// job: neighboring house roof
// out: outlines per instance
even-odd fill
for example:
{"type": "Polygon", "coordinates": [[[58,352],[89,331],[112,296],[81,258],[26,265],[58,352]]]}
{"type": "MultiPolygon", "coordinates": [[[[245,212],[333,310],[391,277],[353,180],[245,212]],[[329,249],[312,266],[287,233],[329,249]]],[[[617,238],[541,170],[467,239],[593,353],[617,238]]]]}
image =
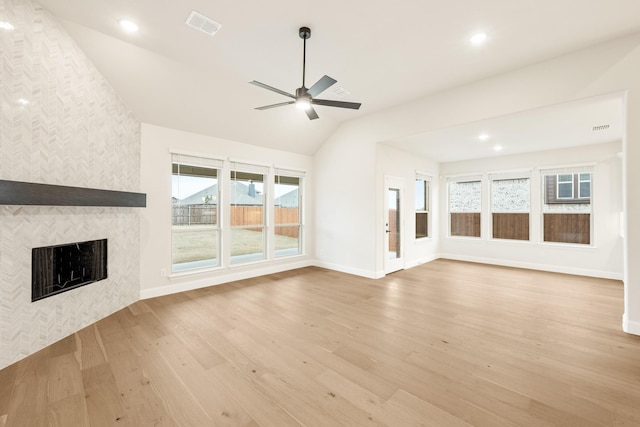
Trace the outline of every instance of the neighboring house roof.
{"type": "Polygon", "coordinates": [[[299,189],[295,189],[279,197],[274,200],[274,206],[283,207],[299,207],[299,189]]]}
{"type": "MultiPolygon", "coordinates": [[[[249,186],[240,182],[232,181],[230,185],[230,204],[235,205],[262,205],[263,195],[257,192],[254,197],[249,194],[249,186]]],[[[201,205],[205,204],[203,198],[212,196],[218,194],[217,183],[181,200],[173,201],[174,204],[187,205],[201,205]]],[[[217,205],[217,200],[211,200],[208,204],[213,205],[217,205]]]]}

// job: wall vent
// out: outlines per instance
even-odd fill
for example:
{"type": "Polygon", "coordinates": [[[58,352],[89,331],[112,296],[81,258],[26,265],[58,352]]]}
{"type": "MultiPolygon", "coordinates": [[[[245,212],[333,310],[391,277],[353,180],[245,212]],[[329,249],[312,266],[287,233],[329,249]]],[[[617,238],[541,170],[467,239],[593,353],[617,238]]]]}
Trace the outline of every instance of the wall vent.
{"type": "Polygon", "coordinates": [[[193,10],[185,22],[185,24],[189,26],[205,33],[211,36],[213,36],[219,31],[222,26],[221,24],[193,10]]]}
{"type": "Polygon", "coordinates": [[[610,125],[608,124],[606,125],[594,126],[592,129],[592,131],[599,131],[606,130],[610,128],[610,125]]]}

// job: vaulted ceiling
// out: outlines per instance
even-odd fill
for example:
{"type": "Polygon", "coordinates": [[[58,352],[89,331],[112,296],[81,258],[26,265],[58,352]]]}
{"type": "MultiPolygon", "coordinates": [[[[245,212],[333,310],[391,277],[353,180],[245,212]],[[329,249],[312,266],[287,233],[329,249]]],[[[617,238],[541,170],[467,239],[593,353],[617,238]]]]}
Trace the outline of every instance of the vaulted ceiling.
{"type": "MultiPolygon", "coordinates": [[[[515,1],[493,0],[432,0],[391,2],[380,0],[281,0],[244,2],[215,0],[39,0],[62,24],[141,121],[154,124],[302,154],[311,154],[344,122],[450,88],[524,66],[640,30],[640,2],[636,0],[531,0],[515,1]],[[325,74],[338,80],[337,86],[351,93],[341,97],[327,89],[320,98],[363,103],[359,111],[317,106],[320,119],[311,121],[292,105],[258,112],[255,107],[285,101],[284,97],[247,83],[254,79],[292,93],[301,85],[302,63],[302,41],[298,36],[298,27],[309,26],[313,33],[307,44],[307,87],[325,74]],[[223,25],[213,38],[184,24],[193,9],[223,25]],[[133,34],[123,32],[117,22],[125,18],[135,21],[140,30],[133,34]],[[468,38],[481,31],[488,35],[485,45],[473,46],[468,38]]],[[[411,141],[404,140],[407,150],[411,141]]]]}

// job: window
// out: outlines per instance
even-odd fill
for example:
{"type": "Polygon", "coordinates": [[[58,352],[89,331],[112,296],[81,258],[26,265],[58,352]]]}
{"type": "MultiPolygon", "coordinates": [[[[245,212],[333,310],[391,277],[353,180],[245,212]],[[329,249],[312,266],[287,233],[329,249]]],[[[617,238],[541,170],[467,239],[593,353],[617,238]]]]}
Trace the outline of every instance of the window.
{"type": "Polygon", "coordinates": [[[592,172],[588,168],[572,168],[567,170],[557,171],[542,171],[544,192],[542,209],[543,219],[543,242],[549,242],[591,245],[592,213],[591,196],[592,172]]]}
{"type": "Polygon", "coordinates": [[[561,174],[557,176],[557,199],[573,199],[573,175],[569,174],[561,174]]]}
{"type": "Polygon", "coordinates": [[[232,162],[230,174],[230,242],[231,249],[230,258],[231,264],[248,262],[265,259],[265,237],[266,222],[265,207],[265,176],[268,172],[268,168],[254,165],[232,162]]]}
{"type": "Polygon", "coordinates": [[[545,202],[549,204],[583,203],[590,204],[591,184],[591,172],[583,172],[581,173],[571,173],[549,174],[545,175],[543,181],[545,184],[545,202]]]}
{"type": "Polygon", "coordinates": [[[471,180],[465,181],[455,181],[449,182],[449,203],[450,225],[450,236],[481,237],[481,232],[480,222],[481,216],[481,196],[482,192],[481,187],[481,180],[471,180]]]}
{"type": "Polygon", "coordinates": [[[172,154],[172,271],[176,272],[207,267],[214,267],[220,264],[219,252],[220,247],[219,200],[219,177],[223,162],[218,160],[195,157],[176,154],[172,154]]]}
{"type": "Polygon", "coordinates": [[[301,254],[301,233],[302,229],[300,208],[301,204],[301,177],[280,175],[279,173],[289,173],[286,171],[276,170],[274,192],[274,220],[275,256],[277,257],[301,254]]]}
{"type": "Polygon", "coordinates": [[[429,197],[430,189],[430,181],[425,178],[419,176],[415,181],[415,238],[417,239],[424,238],[429,236],[429,209],[430,201],[429,197]]]}
{"type": "Polygon", "coordinates": [[[429,181],[421,179],[416,179],[415,184],[415,238],[417,239],[427,237],[429,236],[428,229],[429,195],[429,181]]]}
{"type": "Polygon", "coordinates": [[[591,189],[591,173],[580,173],[579,176],[579,182],[578,186],[579,190],[579,194],[578,199],[590,199],[591,189]]]}
{"type": "Polygon", "coordinates": [[[529,241],[529,235],[530,189],[530,178],[491,179],[492,238],[497,239],[524,240],[529,241]]]}

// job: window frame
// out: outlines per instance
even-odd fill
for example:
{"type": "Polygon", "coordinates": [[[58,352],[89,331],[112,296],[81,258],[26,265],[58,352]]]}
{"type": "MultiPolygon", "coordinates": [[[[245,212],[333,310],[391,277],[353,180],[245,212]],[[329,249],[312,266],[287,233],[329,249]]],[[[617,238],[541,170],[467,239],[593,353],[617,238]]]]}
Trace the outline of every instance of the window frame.
{"type": "Polygon", "coordinates": [[[447,205],[448,229],[447,236],[450,238],[477,239],[483,239],[482,227],[483,211],[483,181],[484,183],[483,175],[479,174],[480,175],[469,175],[450,177],[447,178],[447,205]],[[479,185],[479,189],[480,193],[478,197],[480,202],[480,206],[478,210],[470,211],[452,212],[451,207],[451,190],[452,184],[471,183],[475,183],[476,181],[479,185]],[[479,215],[477,221],[473,218],[474,226],[474,231],[477,227],[477,235],[452,234],[452,214],[458,213],[470,213],[479,215]]]}
{"type": "MultiPolygon", "coordinates": [[[[171,174],[172,180],[171,195],[171,221],[170,236],[171,246],[170,250],[171,256],[170,268],[171,274],[181,274],[195,272],[220,268],[223,264],[222,229],[222,222],[221,183],[224,172],[224,161],[216,158],[198,155],[183,154],[175,152],[171,152],[171,174]],[[204,197],[210,196],[208,194],[203,197],[202,204],[208,204],[209,200],[214,200],[216,205],[216,218],[215,223],[208,226],[207,229],[215,231],[214,247],[215,253],[214,264],[210,263],[209,260],[200,260],[178,263],[174,263],[174,249],[175,229],[174,218],[175,206],[173,202],[174,185],[173,180],[174,175],[180,176],[180,165],[188,167],[191,171],[208,169],[209,170],[215,170],[215,175],[216,183],[211,186],[216,185],[215,194],[211,194],[211,199],[206,201],[204,197]],[[178,173],[173,173],[177,166],[178,173]]],[[[196,175],[192,173],[186,176],[208,176],[206,175],[196,175]]],[[[198,193],[198,192],[186,196],[187,199],[198,193]]],[[[189,213],[189,225],[191,225],[191,213],[189,213]]],[[[204,226],[201,231],[205,231],[204,226]]]]}
{"type": "Polygon", "coordinates": [[[281,169],[275,168],[273,173],[274,195],[272,206],[273,210],[273,216],[274,220],[273,227],[273,255],[274,259],[280,259],[290,257],[299,256],[304,254],[304,246],[303,205],[303,195],[304,173],[302,172],[281,169]],[[298,181],[297,187],[298,195],[297,206],[298,204],[298,219],[297,223],[287,223],[279,224],[275,223],[276,216],[275,211],[277,207],[275,203],[275,186],[279,184],[278,177],[285,177],[291,179],[297,179],[298,181]],[[295,253],[282,253],[278,254],[278,250],[276,247],[276,230],[280,227],[297,227],[298,231],[298,251],[295,253]]]}
{"type": "MultiPolygon", "coordinates": [[[[490,227],[490,240],[521,243],[532,243],[531,227],[532,215],[531,209],[532,207],[532,182],[530,170],[512,172],[494,173],[489,174],[488,179],[488,188],[489,192],[488,205],[488,212],[490,215],[489,223],[490,227]],[[494,210],[495,195],[493,183],[497,181],[514,181],[516,180],[526,180],[528,191],[528,210],[494,210]],[[495,237],[496,231],[494,223],[496,219],[495,214],[501,215],[504,214],[527,214],[527,218],[526,223],[527,227],[526,232],[527,239],[503,237],[495,237]]],[[[518,223],[517,218],[513,221],[518,223]]],[[[516,236],[520,233],[514,233],[516,236]]]]}
{"type": "Polygon", "coordinates": [[[423,190],[424,203],[422,207],[425,209],[420,209],[416,206],[417,200],[414,200],[414,240],[418,241],[432,238],[431,237],[431,183],[432,179],[429,175],[417,174],[414,183],[414,196],[417,194],[417,190],[415,186],[420,180],[424,185],[423,190]],[[425,235],[418,235],[418,216],[426,215],[425,235]]]}
{"type": "Polygon", "coordinates": [[[228,179],[229,196],[229,200],[225,207],[229,212],[229,219],[225,229],[229,230],[227,238],[229,242],[229,249],[225,259],[228,259],[228,265],[232,267],[265,261],[269,259],[268,245],[269,241],[268,213],[270,204],[268,200],[270,172],[269,167],[251,163],[231,161],[228,174],[225,174],[225,178],[228,179]],[[252,175],[262,175],[262,181],[257,181],[262,183],[262,204],[260,205],[262,209],[262,219],[261,224],[250,224],[236,225],[232,224],[232,219],[233,215],[231,211],[234,207],[241,206],[259,206],[257,205],[245,205],[232,202],[231,197],[233,182],[244,181],[253,182],[248,177],[252,175]],[[234,230],[244,230],[257,229],[261,228],[262,240],[262,249],[261,253],[239,254],[233,254],[234,234],[234,230]],[[241,180],[238,179],[238,174],[241,174],[241,180]]]}
{"type": "Polygon", "coordinates": [[[566,245],[574,247],[595,247],[594,222],[593,179],[594,165],[588,164],[575,166],[557,167],[546,169],[540,168],[541,193],[540,218],[540,243],[546,245],[566,245]],[[550,188],[548,181],[549,177],[556,179],[555,191],[557,191],[557,180],[560,175],[572,175],[572,198],[558,198],[557,193],[549,196],[548,192],[550,188]],[[564,220],[557,215],[578,215],[574,218],[578,222],[572,223],[572,227],[567,230],[553,231],[558,229],[551,221],[561,224],[564,220]],[[580,178],[582,174],[589,174],[589,196],[580,198],[580,178]],[[586,230],[582,222],[586,218],[582,215],[588,215],[589,224],[586,230]],[[564,241],[555,236],[567,236],[564,241]],[[579,240],[588,238],[588,242],[580,242],[579,240]],[[556,234],[547,237],[547,232],[556,234]],[[566,211],[562,209],[561,205],[566,205],[566,211]],[[586,204],[588,208],[580,208],[586,204]],[[549,225],[545,221],[550,221],[549,225]]]}

